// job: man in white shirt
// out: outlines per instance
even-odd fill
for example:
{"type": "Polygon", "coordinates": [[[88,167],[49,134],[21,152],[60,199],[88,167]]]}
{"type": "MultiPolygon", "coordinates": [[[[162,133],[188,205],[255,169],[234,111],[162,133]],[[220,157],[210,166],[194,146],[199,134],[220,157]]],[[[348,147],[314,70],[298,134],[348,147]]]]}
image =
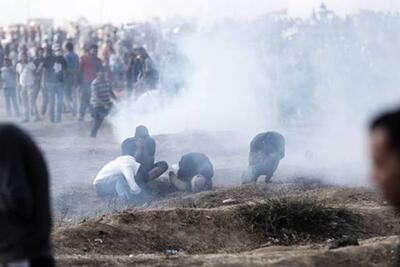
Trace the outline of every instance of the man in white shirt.
{"type": "Polygon", "coordinates": [[[24,122],[28,122],[30,120],[30,116],[31,106],[35,112],[36,120],[38,120],[39,116],[36,105],[36,102],[33,101],[33,92],[35,80],[35,74],[36,68],[33,63],[28,61],[28,57],[26,54],[22,54],[19,62],[16,67],[17,75],[18,89],[19,87],[21,93],[24,110],[25,117],[24,118],[24,122]]]}
{"type": "Polygon", "coordinates": [[[141,193],[141,189],[136,182],[137,176],[146,174],[138,169],[142,166],[135,160],[136,144],[130,144],[122,147],[122,153],[123,155],[105,165],[100,171],[93,182],[97,195],[101,197],[117,195],[123,202],[127,204],[136,196],[141,193]]]}

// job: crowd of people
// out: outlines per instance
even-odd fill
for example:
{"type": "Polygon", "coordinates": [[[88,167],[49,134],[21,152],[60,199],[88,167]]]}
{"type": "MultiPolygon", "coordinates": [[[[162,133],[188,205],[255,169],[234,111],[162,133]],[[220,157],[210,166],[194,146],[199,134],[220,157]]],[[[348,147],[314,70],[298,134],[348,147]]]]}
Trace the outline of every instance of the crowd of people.
{"type": "Polygon", "coordinates": [[[1,73],[0,88],[4,90],[5,110],[8,117],[20,117],[22,122],[39,121],[46,119],[53,123],[61,123],[64,113],[69,113],[80,121],[85,120],[86,114],[90,112],[94,121],[91,136],[95,137],[103,119],[111,111],[113,104],[111,98],[116,99],[115,90],[125,98],[137,98],[142,94],[148,91],[157,89],[162,78],[159,73],[160,66],[164,64],[167,59],[170,63],[175,57],[173,47],[167,43],[167,38],[156,38],[160,33],[148,25],[141,25],[127,26],[118,28],[108,25],[95,27],[82,23],[63,28],[57,28],[50,26],[33,26],[21,25],[5,28],[0,28],[0,69],[1,73]],[[162,60],[158,59],[161,52],[165,55],[162,60]],[[157,66],[152,57],[158,58],[157,66]],[[163,43],[162,49],[158,48],[163,43]]]}
{"type": "MultiPolygon", "coordinates": [[[[191,69],[190,62],[179,44],[183,36],[204,30],[191,20],[176,19],[162,22],[158,20],[143,23],[128,24],[118,27],[110,25],[94,26],[82,21],[62,27],[20,25],[0,29],[0,51],[1,87],[4,92],[6,113],[10,116],[20,116],[23,121],[42,120],[47,116],[51,122],[60,122],[64,113],[70,113],[83,121],[88,111],[93,111],[93,102],[98,106],[103,96],[105,104],[93,116],[98,121],[92,132],[93,137],[99,123],[112,107],[110,98],[113,93],[92,93],[92,84],[100,67],[105,71],[104,77],[113,91],[124,92],[121,100],[132,95],[136,98],[148,90],[158,89],[169,94],[175,94],[187,85],[187,76],[191,69]]],[[[344,103],[362,113],[370,102],[385,91],[390,91],[396,88],[398,81],[394,72],[399,60],[397,50],[400,43],[395,25],[400,25],[400,16],[395,13],[384,13],[366,11],[340,18],[323,4],[309,18],[291,18],[285,11],[272,13],[244,22],[219,22],[211,31],[226,27],[233,29],[236,34],[250,40],[251,47],[258,56],[260,69],[253,70],[264,75],[270,84],[262,86],[273,88],[269,101],[276,108],[278,119],[283,123],[289,121],[317,116],[321,105],[326,105],[333,94],[341,94],[343,103],[358,98],[357,103],[344,103]],[[381,91],[373,89],[378,85],[382,87],[381,91]],[[376,84],[379,79],[385,84],[376,84]]],[[[209,61],[219,61],[217,56],[209,61]]]]}

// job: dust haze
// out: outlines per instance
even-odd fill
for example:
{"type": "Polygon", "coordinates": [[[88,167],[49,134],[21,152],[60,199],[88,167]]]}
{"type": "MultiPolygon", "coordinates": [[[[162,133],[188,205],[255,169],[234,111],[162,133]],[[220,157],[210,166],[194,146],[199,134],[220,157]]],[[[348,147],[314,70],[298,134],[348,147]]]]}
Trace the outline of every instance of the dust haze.
{"type": "MultiPolygon", "coordinates": [[[[159,92],[150,92],[136,101],[131,100],[118,105],[118,114],[111,119],[117,139],[121,140],[132,134],[134,125],[144,124],[150,128],[153,134],[165,134],[198,130],[210,132],[220,131],[241,133],[243,137],[240,143],[235,138],[231,145],[247,146],[253,136],[262,131],[276,130],[285,134],[288,144],[288,153],[280,169],[290,166],[308,174],[320,175],[330,182],[349,185],[368,185],[368,153],[365,133],[370,118],[384,107],[395,104],[392,96],[397,92],[399,79],[394,70],[399,64],[396,45],[399,30],[389,25],[389,21],[398,22],[394,16],[364,11],[345,17],[339,17],[333,11],[322,7],[308,17],[297,19],[284,12],[277,12],[248,19],[222,19],[210,25],[195,21],[190,31],[172,40],[185,59],[185,84],[178,94],[172,94],[161,85],[159,92]]],[[[227,133],[226,143],[232,140],[227,133]]],[[[167,67],[168,71],[173,71],[174,66],[167,67]]]]}

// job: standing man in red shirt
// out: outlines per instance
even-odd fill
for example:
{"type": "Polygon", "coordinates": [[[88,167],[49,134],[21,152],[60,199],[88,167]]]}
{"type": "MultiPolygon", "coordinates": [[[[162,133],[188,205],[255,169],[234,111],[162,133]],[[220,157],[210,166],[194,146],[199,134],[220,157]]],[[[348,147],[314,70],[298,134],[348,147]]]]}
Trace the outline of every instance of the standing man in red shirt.
{"type": "Polygon", "coordinates": [[[88,108],[90,108],[91,88],[91,84],[97,75],[97,70],[102,67],[102,61],[98,57],[98,45],[91,45],[89,51],[85,55],[81,57],[80,62],[80,104],[79,117],[79,121],[83,121],[88,108]]]}

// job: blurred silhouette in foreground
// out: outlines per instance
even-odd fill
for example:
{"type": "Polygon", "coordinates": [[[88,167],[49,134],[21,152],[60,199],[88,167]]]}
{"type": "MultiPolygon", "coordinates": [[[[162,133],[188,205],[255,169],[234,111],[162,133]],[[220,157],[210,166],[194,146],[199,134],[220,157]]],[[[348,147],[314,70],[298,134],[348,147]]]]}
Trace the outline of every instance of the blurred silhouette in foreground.
{"type": "Polygon", "coordinates": [[[49,200],[49,178],[46,163],[40,151],[32,139],[24,132],[15,126],[6,124],[0,125],[0,146],[2,150],[0,154],[0,266],[38,266],[43,267],[54,266],[54,261],[51,252],[50,236],[52,224],[49,200]]]}
{"type": "Polygon", "coordinates": [[[400,209],[400,110],[388,112],[374,119],[370,126],[371,136],[371,146],[373,166],[373,172],[374,180],[382,191],[387,200],[392,204],[396,206],[397,209],[400,209]]]}

